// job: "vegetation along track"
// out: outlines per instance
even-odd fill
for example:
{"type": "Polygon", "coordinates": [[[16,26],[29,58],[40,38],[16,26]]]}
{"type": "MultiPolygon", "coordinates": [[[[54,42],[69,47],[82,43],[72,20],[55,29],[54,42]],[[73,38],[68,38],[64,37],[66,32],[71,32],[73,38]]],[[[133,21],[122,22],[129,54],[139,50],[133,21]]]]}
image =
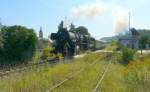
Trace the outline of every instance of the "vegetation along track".
{"type": "Polygon", "coordinates": [[[98,81],[93,91],[91,92],[97,92],[97,91],[99,87],[102,82],[102,81],[104,78],[108,70],[111,63],[111,62],[110,60],[104,71],[102,74],[102,76],[99,76],[98,81]]]}
{"type": "MultiPolygon", "coordinates": [[[[81,76],[83,72],[87,70],[87,69],[88,68],[84,67],[79,70],[73,73],[69,73],[67,77],[63,80],[57,84],[51,87],[50,89],[46,90],[46,92],[54,92],[52,91],[56,92],[60,92],[60,91],[64,92],[62,91],[64,89],[59,87],[62,87],[63,86],[64,88],[63,84],[64,85],[70,81],[75,81],[73,80],[77,77],[81,74],[81,76]],[[63,89],[61,90],[59,90],[59,88],[61,89],[63,89]]],[[[99,74],[103,76],[100,76],[99,75],[98,80],[99,78],[100,77],[101,77],[100,80],[100,82],[98,81],[98,83],[97,83],[95,88],[94,88],[93,92],[97,92],[96,91],[101,81],[102,81],[107,71],[110,64],[110,62],[104,62],[109,64],[105,65],[104,69],[106,69],[101,73],[99,74]]],[[[100,65],[97,63],[102,62],[98,59],[97,59],[88,66],[93,67],[95,67],[95,65],[100,65]]],[[[110,59],[111,58],[110,54],[106,54],[105,59],[106,60],[110,59]]],[[[72,90],[75,91],[77,90],[72,90]]]]}
{"type": "MultiPolygon", "coordinates": [[[[96,85],[94,88],[92,92],[98,92],[96,91],[100,92],[97,90],[100,90],[100,87],[104,78],[106,75],[107,71],[108,71],[113,60],[111,60],[117,57],[113,57],[112,55],[107,55],[106,59],[107,57],[109,60],[109,62],[106,66],[102,74],[101,72],[98,78],[98,82],[97,80],[96,85]]],[[[111,53],[114,54],[116,53],[111,53]]]]}
{"type": "Polygon", "coordinates": [[[26,70],[30,68],[35,66],[39,66],[45,64],[49,62],[54,62],[59,60],[57,59],[51,59],[51,60],[39,62],[39,63],[30,64],[24,65],[26,66],[16,68],[14,69],[10,69],[3,72],[0,72],[0,77],[3,77],[17,72],[21,72],[26,70]]]}
{"type": "MultiPolygon", "coordinates": [[[[45,64],[45,63],[54,62],[58,61],[58,59],[53,59],[55,58],[51,59],[47,61],[42,61],[38,63],[29,64],[23,65],[25,66],[20,66],[16,68],[16,66],[13,70],[13,68],[7,68],[2,70],[2,72],[0,72],[0,77],[8,76],[9,75],[17,72],[21,72],[26,70],[35,66],[39,66],[45,64]],[[3,72],[3,70],[4,70],[4,71],[3,72]]],[[[108,56],[108,55],[107,54],[107,56],[108,56]]]]}
{"type": "MultiPolygon", "coordinates": [[[[46,92],[50,92],[54,90],[62,85],[66,82],[72,79],[82,72],[83,72],[85,68],[81,68],[81,69],[77,71],[72,74],[73,73],[69,73],[67,77],[62,81],[54,86],[47,90],[46,92]]],[[[92,63],[90,64],[92,65],[96,64],[97,60],[96,60],[92,63]]]]}

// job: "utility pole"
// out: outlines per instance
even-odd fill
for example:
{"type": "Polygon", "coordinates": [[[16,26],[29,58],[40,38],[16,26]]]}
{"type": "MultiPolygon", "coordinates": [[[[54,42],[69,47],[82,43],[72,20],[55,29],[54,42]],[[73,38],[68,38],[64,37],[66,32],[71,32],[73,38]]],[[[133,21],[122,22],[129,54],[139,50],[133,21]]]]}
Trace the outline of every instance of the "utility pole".
{"type": "Polygon", "coordinates": [[[128,13],[129,19],[129,31],[131,38],[131,46],[133,50],[134,46],[133,41],[134,39],[133,38],[133,34],[132,33],[130,23],[131,25],[130,21],[131,17],[130,18],[131,13],[130,12],[128,13]]]}
{"type": "Polygon", "coordinates": [[[129,28],[129,34],[130,32],[132,36],[132,33],[130,29],[130,11],[128,14],[129,19],[128,23],[129,21],[129,26],[128,24],[129,28]]]}

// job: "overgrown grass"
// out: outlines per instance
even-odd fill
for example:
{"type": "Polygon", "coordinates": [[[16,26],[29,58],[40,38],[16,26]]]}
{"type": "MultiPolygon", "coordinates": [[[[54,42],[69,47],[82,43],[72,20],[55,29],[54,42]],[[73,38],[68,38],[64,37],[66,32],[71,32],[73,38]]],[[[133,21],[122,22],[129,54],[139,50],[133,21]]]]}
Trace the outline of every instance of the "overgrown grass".
{"type": "Polygon", "coordinates": [[[54,90],[54,92],[92,92],[92,91],[96,85],[97,81],[99,76],[101,76],[104,69],[108,62],[102,61],[97,61],[99,62],[95,63],[95,65],[90,65],[86,66],[85,70],[80,74],[78,75],[74,78],[68,82],[67,82],[63,85],[58,88],[59,89],[54,90]]]}
{"type": "Polygon", "coordinates": [[[126,66],[122,65],[118,63],[112,63],[108,72],[102,83],[102,85],[100,87],[101,92],[150,92],[150,87],[149,89],[150,83],[150,69],[149,71],[150,64],[150,60],[149,56],[144,56],[141,61],[140,59],[138,60],[132,61],[126,66]]]}
{"type": "Polygon", "coordinates": [[[67,75],[78,70],[87,66],[93,62],[90,61],[93,61],[98,58],[100,59],[101,55],[94,54],[90,54],[92,55],[89,55],[84,58],[77,59],[72,61],[72,63],[62,64],[64,63],[59,63],[52,67],[53,68],[48,67],[51,66],[48,64],[44,66],[40,66],[39,68],[35,67],[31,68],[33,69],[28,70],[25,72],[20,73],[16,73],[10,76],[3,78],[0,79],[0,86],[1,92],[44,92],[49,88],[50,88],[60,82],[65,78],[67,77],[67,75]],[[84,59],[88,57],[93,57],[89,59],[84,59]]]}
{"type": "Polygon", "coordinates": [[[150,92],[150,87],[149,89],[150,83],[150,60],[149,55],[147,56],[145,56],[142,61],[140,60],[133,62],[131,62],[128,66],[126,70],[125,68],[124,74],[125,82],[127,85],[129,90],[133,92],[150,92]]]}
{"type": "Polygon", "coordinates": [[[67,82],[63,85],[52,91],[53,92],[92,92],[92,91],[96,85],[99,76],[101,77],[102,73],[104,70],[109,61],[111,61],[111,65],[109,67],[108,71],[105,76],[100,86],[99,87],[98,92],[146,92],[150,92],[150,87],[149,89],[150,81],[150,59],[149,55],[141,57],[139,57],[136,59],[132,61],[127,65],[123,65],[116,61],[117,60],[116,55],[117,57],[117,53],[108,59],[104,58],[109,54],[95,54],[97,53],[92,54],[90,53],[83,58],[79,58],[66,63],[61,62],[55,65],[50,67],[50,65],[48,64],[42,66],[36,67],[34,67],[30,70],[25,71],[27,72],[16,73],[6,77],[0,79],[0,92],[44,92],[55,85],[59,83],[63,80],[69,75],[83,68],[85,70],[71,80],[67,82]],[[90,64],[97,59],[96,63],[93,65],[90,64]]]}

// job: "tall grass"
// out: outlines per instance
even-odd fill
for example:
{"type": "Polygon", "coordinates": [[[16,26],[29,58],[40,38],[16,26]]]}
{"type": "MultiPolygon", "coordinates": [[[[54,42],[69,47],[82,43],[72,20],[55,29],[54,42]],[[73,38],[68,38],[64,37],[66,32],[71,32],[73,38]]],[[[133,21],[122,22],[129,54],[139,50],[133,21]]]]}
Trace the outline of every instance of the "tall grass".
{"type": "Polygon", "coordinates": [[[118,62],[116,62],[117,58],[116,60],[117,53],[108,59],[105,59],[105,54],[95,54],[97,53],[91,54],[91,53],[82,58],[78,58],[74,60],[70,61],[70,63],[65,63],[61,62],[56,64],[57,65],[51,66],[50,64],[46,64],[42,66],[36,67],[32,67],[32,69],[30,69],[24,72],[18,73],[13,74],[7,77],[1,78],[0,79],[0,92],[43,92],[59,83],[63,80],[69,75],[83,68],[84,68],[84,71],[79,74],[75,77],[73,78],[69,81],[65,83],[61,86],[51,92],[91,92],[94,88],[95,87],[99,77],[101,77],[104,70],[109,61],[111,61],[111,65],[109,67],[108,71],[105,76],[100,86],[99,87],[98,92],[146,92],[150,92],[150,87],[149,89],[150,81],[150,60],[149,55],[134,60],[127,65],[123,65],[118,62]],[[95,64],[91,65],[95,60],[97,60],[95,64]]]}
{"type": "Polygon", "coordinates": [[[97,77],[102,75],[102,71],[106,68],[103,68],[106,66],[107,62],[102,61],[98,61],[95,65],[91,66],[92,65],[86,66],[86,67],[84,71],[80,74],[78,75],[74,78],[68,82],[67,82],[63,85],[58,88],[59,89],[54,90],[54,92],[92,92],[92,91],[96,85],[98,79],[99,78],[97,77]]]}
{"type": "MultiPolygon", "coordinates": [[[[93,59],[88,59],[88,60],[84,58],[80,58],[72,61],[72,63],[62,64],[64,63],[59,63],[52,67],[53,68],[48,67],[51,66],[48,64],[43,66],[37,67],[31,67],[33,68],[24,72],[18,73],[16,73],[10,76],[6,77],[0,79],[0,91],[3,92],[44,92],[49,88],[50,88],[63,80],[67,77],[67,75],[87,66],[93,62],[89,62],[92,61],[96,60],[94,59],[100,58],[100,55],[95,54],[91,54],[92,58],[93,59]]],[[[90,55],[87,56],[90,57],[90,55]]]]}
{"type": "Polygon", "coordinates": [[[145,56],[142,58],[142,62],[139,58],[139,60],[136,60],[131,62],[126,66],[122,65],[119,63],[112,63],[108,72],[102,83],[103,84],[99,87],[101,88],[100,91],[103,92],[150,92],[150,87],[149,89],[150,81],[150,69],[149,71],[150,64],[150,60],[149,56],[145,56]]]}

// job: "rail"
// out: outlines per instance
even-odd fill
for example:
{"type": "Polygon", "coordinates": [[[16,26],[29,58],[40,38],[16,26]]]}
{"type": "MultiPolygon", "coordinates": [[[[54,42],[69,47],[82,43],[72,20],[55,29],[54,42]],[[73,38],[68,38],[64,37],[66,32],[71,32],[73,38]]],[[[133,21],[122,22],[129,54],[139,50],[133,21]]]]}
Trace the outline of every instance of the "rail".
{"type": "MultiPolygon", "coordinates": [[[[64,80],[52,87],[45,92],[51,92],[62,85],[68,81],[72,79],[85,70],[85,68],[81,68],[81,69],[77,71],[71,75],[70,75],[64,79],[64,80]]],[[[96,61],[99,59],[97,59],[92,63],[89,65],[93,65],[98,62],[96,61]]],[[[69,72],[69,74],[70,74],[70,73],[69,72]]]]}
{"type": "Polygon", "coordinates": [[[99,87],[102,82],[102,81],[104,78],[106,74],[111,63],[111,61],[109,61],[108,66],[107,64],[106,68],[102,74],[102,76],[100,75],[98,79],[99,79],[93,91],[91,92],[97,92],[97,91],[99,87]]]}

